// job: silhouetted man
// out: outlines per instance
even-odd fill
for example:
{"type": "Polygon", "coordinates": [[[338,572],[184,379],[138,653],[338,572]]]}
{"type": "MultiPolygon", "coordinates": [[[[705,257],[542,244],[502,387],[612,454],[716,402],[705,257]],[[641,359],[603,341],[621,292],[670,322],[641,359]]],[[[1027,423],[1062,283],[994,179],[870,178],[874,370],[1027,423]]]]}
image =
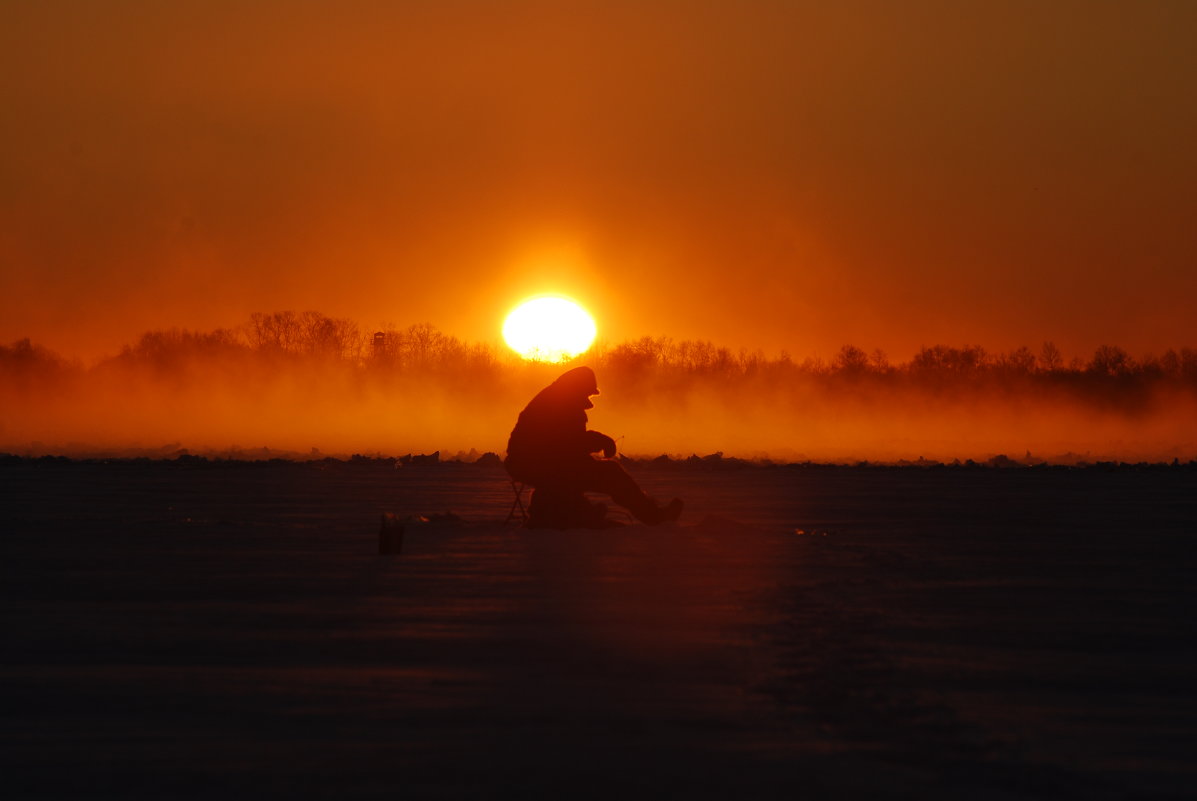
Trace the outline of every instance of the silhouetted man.
{"type": "Polygon", "coordinates": [[[589,396],[599,394],[595,374],[589,367],[578,367],[567,372],[535,396],[520,414],[509,440],[505,465],[511,477],[535,487],[529,510],[529,528],[604,527],[605,508],[592,506],[583,495],[585,491],[604,492],[643,522],[654,525],[675,520],[681,515],[682,501],[676,498],[666,507],[658,507],[614,458],[616,449],[614,440],[607,435],[587,429],[587,409],[594,408],[589,396]],[[600,453],[606,458],[596,458],[591,454],[600,453]]]}

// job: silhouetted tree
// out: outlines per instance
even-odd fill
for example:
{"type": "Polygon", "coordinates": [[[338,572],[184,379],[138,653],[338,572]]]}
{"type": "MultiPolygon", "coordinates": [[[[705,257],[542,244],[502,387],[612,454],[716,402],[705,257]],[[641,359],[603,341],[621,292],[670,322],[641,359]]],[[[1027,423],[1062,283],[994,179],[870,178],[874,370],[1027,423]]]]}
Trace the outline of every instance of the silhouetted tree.
{"type": "Polygon", "coordinates": [[[9,368],[25,367],[54,360],[44,348],[34,345],[28,337],[14,341],[10,346],[0,346],[0,363],[9,368]]]}
{"type": "Polygon", "coordinates": [[[143,333],[134,344],[123,346],[118,359],[126,363],[138,363],[150,366],[161,372],[179,371],[196,362],[212,363],[227,359],[234,353],[238,353],[244,349],[236,334],[228,329],[218,329],[208,332],[195,332],[185,329],[156,330],[143,333]]]}
{"type": "Polygon", "coordinates": [[[1025,375],[1034,372],[1036,361],[1035,355],[1024,345],[1012,351],[1001,355],[996,359],[996,366],[1005,373],[1016,375],[1025,375]]]}
{"type": "Polygon", "coordinates": [[[1039,362],[1042,369],[1048,372],[1059,370],[1063,365],[1063,358],[1060,352],[1053,342],[1049,341],[1045,341],[1042,346],[1039,357],[1039,362]]]}
{"type": "Polygon", "coordinates": [[[1159,358],[1159,366],[1162,373],[1167,376],[1173,378],[1181,377],[1181,358],[1174,349],[1169,349],[1159,358]]]}
{"type": "Polygon", "coordinates": [[[248,327],[248,339],[251,346],[258,350],[269,352],[294,353],[298,352],[302,338],[300,321],[293,311],[283,311],[269,314],[256,312],[251,315],[248,327]]]}
{"type": "Polygon", "coordinates": [[[28,338],[22,338],[6,346],[0,345],[0,376],[6,382],[24,382],[58,378],[71,369],[69,364],[56,353],[34,343],[28,338]]]}
{"type": "Polygon", "coordinates": [[[843,345],[835,361],[835,366],[839,371],[850,374],[860,374],[866,372],[869,366],[868,356],[863,349],[850,345],[843,345]]]}
{"type": "Polygon", "coordinates": [[[356,324],[348,320],[331,318],[314,311],[307,311],[298,317],[300,352],[305,354],[335,360],[358,361],[362,352],[362,337],[356,324]]]}
{"type": "Polygon", "coordinates": [[[1184,379],[1188,381],[1197,382],[1197,350],[1189,348],[1182,348],[1179,353],[1181,374],[1184,379]]]}
{"type": "Polygon", "coordinates": [[[1100,375],[1113,376],[1120,376],[1131,372],[1134,366],[1133,362],[1128,353],[1120,347],[1108,345],[1102,345],[1097,348],[1088,367],[1089,372],[1100,375]]]}
{"type": "Polygon", "coordinates": [[[925,347],[915,354],[910,366],[913,371],[926,374],[931,373],[972,373],[988,364],[988,355],[984,348],[977,346],[966,346],[959,349],[941,345],[925,347]]]}
{"type": "MultiPolygon", "coordinates": [[[[670,340],[663,338],[655,338],[646,336],[634,341],[623,343],[607,351],[605,360],[608,367],[621,372],[641,372],[662,363],[662,357],[670,340]]],[[[725,359],[731,361],[730,352],[725,359]]]]}
{"type": "Polygon", "coordinates": [[[683,340],[675,345],[670,354],[670,360],[674,362],[678,368],[688,372],[709,372],[716,368],[720,361],[718,350],[710,341],[683,340]]]}

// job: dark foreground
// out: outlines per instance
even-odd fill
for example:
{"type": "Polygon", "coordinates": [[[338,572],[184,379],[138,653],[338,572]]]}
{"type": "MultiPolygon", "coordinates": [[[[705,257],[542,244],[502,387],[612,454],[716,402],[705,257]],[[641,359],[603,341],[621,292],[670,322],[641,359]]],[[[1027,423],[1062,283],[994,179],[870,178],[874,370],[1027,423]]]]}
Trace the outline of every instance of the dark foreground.
{"type": "Polygon", "coordinates": [[[375,464],[129,462],[109,464],[11,460],[0,465],[4,637],[0,687],[0,769],[6,798],[481,798],[1181,798],[1197,783],[1197,643],[1191,598],[1197,531],[1197,471],[1182,469],[1120,470],[783,468],[724,470],[672,467],[636,471],[655,491],[689,500],[681,529],[551,533],[487,526],[412,534],[400,556],[377,556],[377,514],[454,511],[473,521],[503,519],[512,494],[500,471],[446,464],[397,470],[375,464]]]}

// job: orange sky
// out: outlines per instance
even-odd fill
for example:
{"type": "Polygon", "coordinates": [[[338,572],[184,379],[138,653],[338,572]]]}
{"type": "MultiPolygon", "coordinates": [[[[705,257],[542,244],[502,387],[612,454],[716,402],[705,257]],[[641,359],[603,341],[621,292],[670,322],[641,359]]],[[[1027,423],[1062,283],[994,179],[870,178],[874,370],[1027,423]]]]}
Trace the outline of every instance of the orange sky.
{"type": "Polygon", "coordinates": [[[1104,341],[1143,353],[1197,341],[1197,47],[1197,4],[1188,2],[702,2],[286,2],[44,0],[5,6],[0,42],[0,342],[27,336],[67,355],[94,359],[150,328],[232,326],[256,311],[309,308],[374,326],[428,322],[464,338],[497,342],[503,312],[524,295],[560,290],[590,306],[609,341],[651,334],[825,357],[848,341],[905,360],[919,345],[977,343],[996,350],[1053,339],[1067,355],[1088,355],[1104,341]]]}

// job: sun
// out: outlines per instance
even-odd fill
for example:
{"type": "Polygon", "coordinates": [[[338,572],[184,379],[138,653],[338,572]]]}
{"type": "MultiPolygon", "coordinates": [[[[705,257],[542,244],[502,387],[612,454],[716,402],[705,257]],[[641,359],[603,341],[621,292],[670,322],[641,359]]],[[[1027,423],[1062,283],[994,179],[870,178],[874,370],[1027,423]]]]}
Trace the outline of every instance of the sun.
{"type": "Polygon", "coordinates": [[[596,338],[596,326],[594,320],[581,306],[569,299],[557,296],[543,296],[526,300],[509,313],[503,325],[503,336],[507,344],[525,359],[552,362],[566,361],[586,351],[596,338]]]}

